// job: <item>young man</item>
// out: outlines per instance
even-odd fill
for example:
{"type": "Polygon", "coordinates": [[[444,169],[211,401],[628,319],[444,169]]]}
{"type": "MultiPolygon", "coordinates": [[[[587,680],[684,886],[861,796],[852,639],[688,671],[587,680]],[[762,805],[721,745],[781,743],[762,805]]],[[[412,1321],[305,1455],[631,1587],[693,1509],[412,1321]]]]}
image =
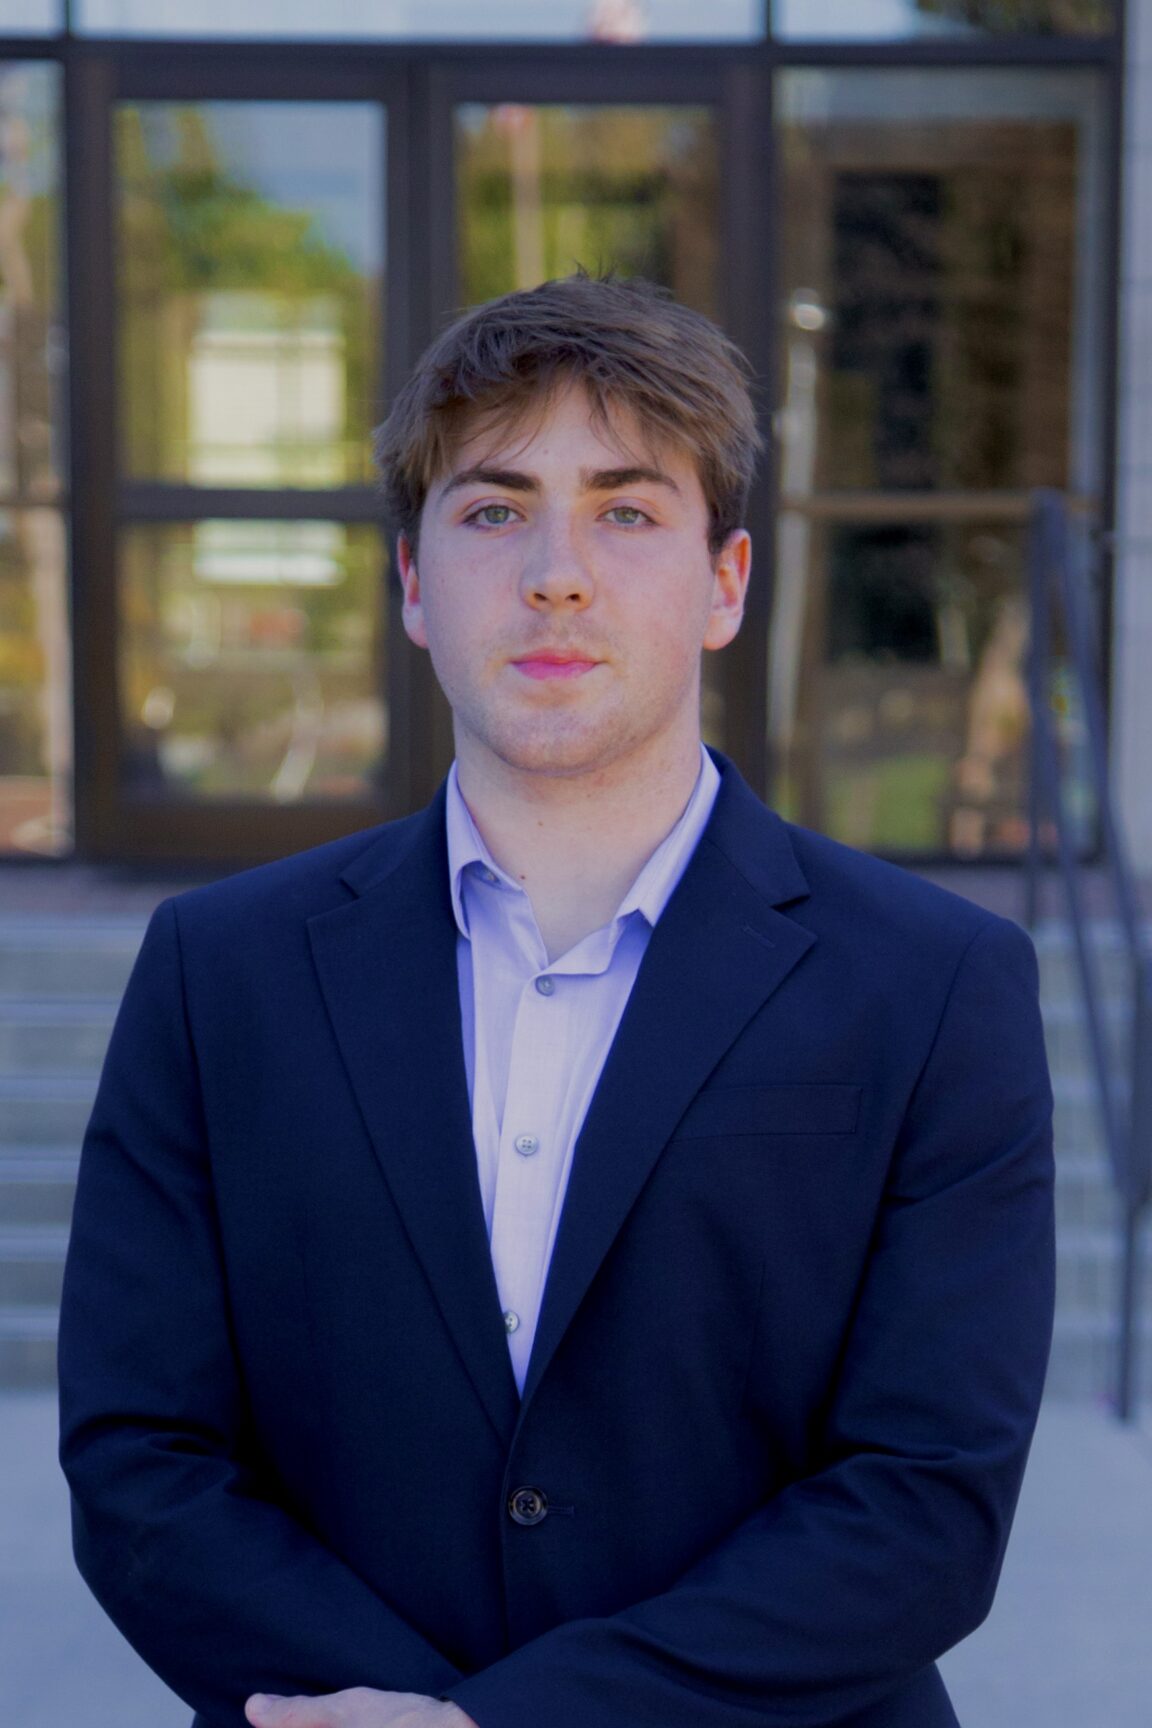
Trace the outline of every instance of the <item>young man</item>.
{"type": "Polygon", "coordinates": [[[155,914],[121,1012],[84,1152],[61,1322],[62,1457],[74,1494],[77,1561],[110,1615],[207,1728],[785,1728],[945,1728],[956,1720],[933,1660],[981,1621],[992,1598],[1041,1392],[1052,1303],[1050,1104],[1030,944],[1010,923],[776,818],[699,738],[699,658],[738,630],[750,566],[742,513],[757,437],[738,358],[715,328],[644,285],[573,278],[479,308],[434,344],[381,434],[410,637],[429,652],[455,716],[456,766],[427,812],[168,902],[155,914]]]}

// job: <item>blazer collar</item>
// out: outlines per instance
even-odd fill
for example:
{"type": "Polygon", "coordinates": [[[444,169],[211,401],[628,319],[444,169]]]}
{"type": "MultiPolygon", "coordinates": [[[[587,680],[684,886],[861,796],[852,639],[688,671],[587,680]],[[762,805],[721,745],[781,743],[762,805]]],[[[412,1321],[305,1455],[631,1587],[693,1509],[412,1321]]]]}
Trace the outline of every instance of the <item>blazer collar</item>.
{"type": "Polygon", "coordinates": [[[507,1441],[680,1117],[725,1051],[801,959],[815,937],[778,910],[808,893],[784,823],[759,801],[727,760],[713,751],[722,779],[710,821],[653,934],[579,1138],[522,1402],[517,1402],[480,1198],[460,1026],[455,927],[449,891],[443,786],[426,810],[386,828],[347,866],[340,878],[355,898],[308,921],[315,966],[344,1063],[384,1175],[465,1367],[498,1434],[507,1441]]]}
{"type": "Polygon", "coordinates": [[[653,933],[578,1140],[522,1399],[526,1407],[683,1113],[735,1039],[775,993],[816,940],[812,933],[776,908],[802,899],[809,893],[784,823],[757,799],[729,762],[717,756],[723,779],[711,821],[653,933]]]}
{"type": "Polygon", "coordinates": [[[425,812],[389,826],[343,871],[342,880],[356,898],[308,921],[309,935],[320,986],[351,1085],[392,1197],[468,1374],[498,1435],[506,1440],[515,1424],[519,1398],[509,1360],[481,1202],[463,1055],[456,960],[457,931],[450,908],[442,789],[425,812]]]}
{"type": "MultiPolygon", "coordinates": [[[[703,839],[715,846],[733,863],[750,887],[772,907],[787,904],[806,897],[809,888],[794,852],[786,824],[753,793],[732,763],[718,751],[709,747],[709,753],[719,770],[722,782],[703,839]]],[[[343,871],[340,880],[359,897],[379,887],[406,863],[424,871],[438,853],[444,860],[444,892],[448,896],[445,812],[447,781],[443,782],[426,808],[409,817],[387,825],[343,871]]],[[[434,894],[436,884],[424,876],[423,885],[434,894]]]]}

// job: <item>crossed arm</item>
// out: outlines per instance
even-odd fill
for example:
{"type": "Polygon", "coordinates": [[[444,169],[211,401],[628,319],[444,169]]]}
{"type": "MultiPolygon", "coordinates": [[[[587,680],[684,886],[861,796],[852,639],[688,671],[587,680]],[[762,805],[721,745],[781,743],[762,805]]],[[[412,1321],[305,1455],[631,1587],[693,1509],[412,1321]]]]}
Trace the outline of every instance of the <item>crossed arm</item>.
{"type": "Polygon", "coordinates": [[[1042,1384],[1051,1315],[1050,1109],[1029,947],[1008,925],[988,924],[961,963],[934,1044],[909,1107],[865,1282],[826,1423],[824,1468],[784,1490],[666,1592],[613,1616],[565,1623],[474,1675],[462,1675],[313,1535],[238,1460],[245,1404],[230,1341],[196,1073],[184,1021],[174,912],[158,913],[119,1020],[82,1170],[62,1318],[63,1460],[73,1486],[76,1557],[98,1596],[143,1657],[216,1728],[540,1728],[744,1728],[830,1728],[883,1699],[980,1622],[992,1596],[1042,1384]],[[156,1291],[180,1289],[178,1361],[155,1334],[156,1291]],[[211,1415],[190,1416],[190,1388],[212,1387],[211,1415]],[[320,1698],[336,1677],[348,1689],[320,1698]]]}

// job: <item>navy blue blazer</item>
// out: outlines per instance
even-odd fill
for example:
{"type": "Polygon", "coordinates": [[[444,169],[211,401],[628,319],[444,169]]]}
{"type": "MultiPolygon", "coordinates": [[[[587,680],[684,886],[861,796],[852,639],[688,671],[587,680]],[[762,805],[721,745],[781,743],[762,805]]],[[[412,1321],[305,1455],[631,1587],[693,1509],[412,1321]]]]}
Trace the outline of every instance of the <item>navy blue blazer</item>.
{"type": "Polygon", "coordinates": [[[170,900],[155,913],[119,1015],[83,1153],[61,1317],[62,1460],[72,1489],[78,1566],[118,1627],[208,1728],[241,1728],[245,1696],[369,1686],[451,1696],[484,1728],[943,1728],[957,1721],[933,1660],[981,1621],[993,1594],[1040,1396],[1050,1336],[1053,1281],[1050,1102],[1031,945],[1016,927],[902,872],[784,823],[721,761],[723,784],[706,833],[655,931],[580,1137],[523,1400],[514,1385],[480,1204],[462,1050],[441,795],[425,813],[170,900]]]}

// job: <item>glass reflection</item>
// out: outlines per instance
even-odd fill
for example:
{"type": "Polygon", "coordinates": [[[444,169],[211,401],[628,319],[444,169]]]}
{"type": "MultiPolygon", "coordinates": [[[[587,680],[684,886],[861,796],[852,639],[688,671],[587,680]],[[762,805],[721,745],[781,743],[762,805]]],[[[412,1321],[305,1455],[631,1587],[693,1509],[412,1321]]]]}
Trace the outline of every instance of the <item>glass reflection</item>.
{"type": "Polygon", "coordinates": [[[376,530],[329,522],[214,521],[133,528],[123,535],[120,614],[121,773],[124,790],[139,797],[240,798],[286,803],[367,796],[377,787],[386,745],[387,717],[381,695],[382,644],[377,620],[384,573],[384,552],[376,530]]]}
{"type": "Polygon", "coordinates": [[[66,550],[63,517],[51,504],[62,492],[62,380],[64,347],[60,309],[63,292],[59,243],[59,68],[31,63],[0,65],[0,852],[62,853],[71,845],[71,782],[72,768],[70,650],[66,587],[66,550]]]}
{"type": "Polygon", "coordinates": [[[62,30],[64,19],[64,9],[63,0],[0,0],[0,34],[22,35],[47,34],[62,30]]]}
{"type": "Polygon", "coordinates": [[[76,0],[74,29],[89,33],[300,39],[372,39],[607,40],[624,43],[663,40],[749,40],[764,35],[765,0],[715,0],[703,14],[697,0],[564,0],[544,7],[531,0],[391,0],[346,0],[320,8],[305,0],[201,0],[76,0]]]}
{"type": "Polygon", "coordinates": [[[1017,851],[1023,841],[1024,530],[1030,489],[1046,484],[1091,497],[1099,487],[1099,260],[1103,257],[1100,88],[1092,74],[790,72],[781,79],[783,228],[777,544],[769,728],[784,804],[801,820],[868,849],[977,855],[1017,851]]]}
{"type": "Polygon", "coordinates": [[[981,34],[1107,35],[1117,27],[1115,0],[772,0],[772,33],[780,38],[798,40],[877,40],[981,34]]]}
{"type": "Polygon", "coordinates": [[[497,105],[466,105],[457,110],[456,137],[458,179],[459,253],[462,298],[470,304],[571,272],[580,264],[593,271],[612,268],[625,275],[640,274],[670,287],[681,301],[715,316],[718,186],[718,153],[713,116],[706,108],[497,105]]]}
{"type": "Polygon", "coordinates": [[[380,308],[384,262],[382,195],[384,112],[371,104],[211,102],[189,106],[150,101],[118,109],[120,380],[124,467],[132,477],[205,484],[321,487],[370,482],[369,432],[380,415],[380,308]]]}
{"type": "Polygon", "coordinates": [[[66,583],[66,542],[63,518],[57,509],[0,509],[0,852],[59,854],[70,850],[72,769],[71,666],[66,583]]]}
{"type": "Polygon", "coordinates": [[[1025,659],[1028,621],[1020,581],[1025,545],[1024,527],[1000,521],[815,523],[790,513],[781,523],[782,542],[807,554],[800,584],[794,562],[776,593],[772,652],[770,729],[779,771],[778,801],[785,811],[854,845],[884,852],[1000,854],[1018,851],[1027,840],[1023,809],[1028,723],[1025,659]]]}

